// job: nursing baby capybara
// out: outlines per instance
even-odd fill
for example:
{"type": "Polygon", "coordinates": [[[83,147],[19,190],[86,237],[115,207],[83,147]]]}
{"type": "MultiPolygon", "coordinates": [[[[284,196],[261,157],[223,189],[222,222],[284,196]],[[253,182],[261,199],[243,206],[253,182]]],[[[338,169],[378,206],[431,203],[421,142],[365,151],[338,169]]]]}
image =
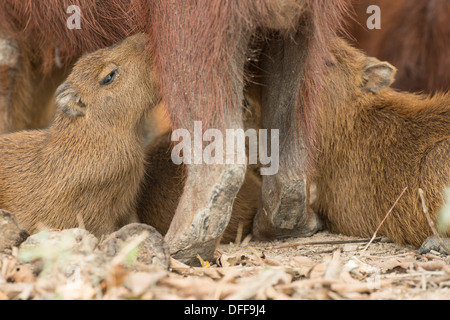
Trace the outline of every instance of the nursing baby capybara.
{"type": "Polygon", "coordinates": [[[82,222],[86,229],[98,236],[113,231],[123,225],[138,220],[135,211],[136,197],[144,172],[144,149],[140,124],[147,110],[159,102],[159,86],[156,75],[148,70],[152,70],[151,55],[144,54],[148,41],[144,35],[136,35],[114,46],[96,51],[81,58],[65,82],[58,88],[56,98],[57,114],[48,129],[17,132],[0,136],[0,208],[15,214],[19,223],[31,233],[37,231],[40,227],[63,228],[77,227],[82,222]]]}
{"type": "Polygon", "coordinates": [[[423,210],[418,189],[423,189],[430,214],[435,219],[444,201],[443,190],[450,182],[450,99],[449,93],[430,96],[395,91],[389,87],[394,78],[395,70],[390,64],[369,58],[343,41],[337,41],[331,46],[335,59],[327,70],[328,83],[319,113],[318,128],[318,164],[315,182],[317,189],[317,199],[311,206],[324,220],[326,225],[331,231],[358,236],[371,236],[379,225],[404,188],[408,187],[378,232],[399,243],[420,246],[432,233],[423,210]]]}
{"type": "MultiPolygon", "coordinates": [[[[186,168],[185,164],[177,165],[171,160],[172,143],[169,134],[163,134],[150,143],[146,148],[146,174],[138,199],[137,211],[140,222],[148,224],[152,226],[164,236],[167,232],[183,192],[186,177],[185,172],[186,168]]],[[[220,240],[224,243],[234,242],[239,235],[243,237],[251,233],[251,228],[258,206],[258,201],[261,183],[259,178],[253,170],[247,170],[244,182],[234,201],[231,216],[226,228],[220,240]]]]}

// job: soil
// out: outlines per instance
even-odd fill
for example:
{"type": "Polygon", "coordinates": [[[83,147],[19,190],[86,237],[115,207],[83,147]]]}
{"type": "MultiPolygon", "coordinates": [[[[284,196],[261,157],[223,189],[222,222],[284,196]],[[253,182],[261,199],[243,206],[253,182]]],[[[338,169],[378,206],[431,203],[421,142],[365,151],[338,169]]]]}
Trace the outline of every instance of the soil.
{"type": "Polygon", "coordinates": [[[377,238],[366,248],[368,240],[322,232],[308,238],[294,238],[269,242],[258,242],[245,239],[238,245],[233,243],[220,245],[216,251],[216,261],[202,261],[202,267],[191,267],[171,258],[166,261],[160,259],[161,253],[143,253],[149,246],[142,246],[143,238],[128,238],[122,243],[113,242],[117,249],[112,254],[105,244],[105,239],[97,239],[85,230],[72,229],[64,232],[52,231],[32,236],[18,248],[0,254],[0,299],[152,299],[170,300],[181,299],[207,300],[226,299],[238,300],[255,299],[259,300],[324,299],[393,299],[450,299],[450,257],[434,252],[420,256],[414,249],[395,244],[384,238],[377,238]]]}

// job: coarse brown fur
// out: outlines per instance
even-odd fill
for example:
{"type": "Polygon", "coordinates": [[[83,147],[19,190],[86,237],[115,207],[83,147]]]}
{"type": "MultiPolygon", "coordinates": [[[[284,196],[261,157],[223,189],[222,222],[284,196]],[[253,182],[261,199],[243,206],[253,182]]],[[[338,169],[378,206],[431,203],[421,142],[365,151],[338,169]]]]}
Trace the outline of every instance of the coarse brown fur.
{"type": "MultiPolygon", "coordinates": [[[[292,88],[288,103],[278,101],[279,95],[275,94],[265,104],[266,117],[270,118],[273,113],[279,115],[267,126],[280,128],[284,135],[293,132],[299,137],[292,146],[287,139],[281,144],[280,179],[286,185],[303,183],[303,173],[313,171],[312,155],[314,140],[314,120],[318,99],[323,86],[322,72],[329,54],[326,44],[339,28],[349,0],[291,0],[285,1],[261,0],[200,1],[196,0],[116,0],[96,2],[85,0],[19,0],[0,2],[0,30],[10,37],[24,39],[31,44],[36,60],[48,71],[55,55],[51,53],[58,49],[61,61],[68,62],[85,51],[113,43],[123,37],[143,30],[150,35],[149,48],[154,55],[155,66],[161,85],[161,94],[174,127],[188,129],[192,134],[194,121],[201,121],[204,129],[213,128],[220,130],[243,128],[241,111],[245,81],[250,79],[244,72],[252,42],[256,34],[266,44],[260,55],[272,64],[269,73],[281,73],[276,85],[269,80],[264,85],[275,90],[281,82],[292,88]],[[66,22],[70,15],[65,12],[69,5],[78,5],[82,14],[81,29],[67,29],[66,22]],[[301,150],[304,154],[295,176],[290,170],[289,160],[301,150]],[[296,65],[295,82],[286,76],[296,65]],[[290,53],[285,55],[284,46],[290,53]]],[[[206,259],[212,258],[214,245],[230,219],[232,203],[244,180],[246,168],[241,164],[209,165],[187,165],[187,177],[184,191],[166,237],[171,253],[186,262],[198,252],[206,259]]],[[[304,212],[296,206],[302,194],[287,200],[288,205],[282,206],[300,217],[297,221],[303,221],[304,212]]],[[[279,219],[273,219],[275,224],[283,220],[283,212],[264,207],[279,219]]],[[[288,226],[295,230],[304,228],[301,223],[288,226]]],[[[287,202],[282,196],[277,202],[287,202]]],[[[307,232],[315,232],[315,227],[307,232]]]]}
{"type": "Polygon", "coordinates": [[[325,75],[328,80],[319,111],[318,132],[318,164],[315,182],[317,189],[317,199],[311,206],[324,218],[326,226],[332,231],[362,237],[371,237],[404,188],[408,188],[381,227],[378,234],[386,236],[399,243],[419,246],[432,233],[423,212],[418,192],[419,187],[424,190],[426,202],[431,215],[434,219],[444,201],[442,191],[450,181],[450,93],[441,93],[429,96],[395,91],[388,87],[393,80],[395,68],[388,64],[366,56],[340,39],[330,46],[335,57],[325,75]]]}
{"type": "MultiPolygon", "coordinates": [[[[223,65],[223,60],[231,64],[230,58],[238,58],[233,52],[241,50],[246,52],[248,43],[238,43],[242,37],[249,39],[244,33],[252,34],[257,30],[280,30],[288,35],[298,28],[308,29],[312,40],[305,64],[307,65],[300,98],[303,112],[302,122],[313,116],[316,100],[323,82],[319,74],[328,55],[326,42],[340,28],[341,20],[347,9],[347,0],[340,0],[332,3],[322,0],[314,0],[264,1],[260,2],[248,1],[205,2],[142,0],[115,0],[95,2],[88,0],[13,0],[0,2],[0,30],[7,37],[12,37],[26,47],[27,53],[26,58],[41,66],[44,75],[53,69],[56,58],[64,65],[69,65],[84,53],[111,45],[135,33],[145,31],[152,35],[151,40],[157,69],[165,75],[161,79],[164,100],[168,102],[171,117],[177,127],[182,126],[184,112],[174,107],[186,99],[177,97],[186,93],[185,88],[173,88],[173,78],[178,77],[177,82],[193,86],[205,93],[216,90],[217,78],[225,78],[229,83],[223,90],[231,90],[234,77],[242,78],[243,69],[239,70],[232,65],[223,65]],[[81,29],[69,29],[66,23],[72,12],[67,12],[68,6],[79,6],[81,13],[81,29]],[[196,71],[209,75],[205,86],[196,80],[200,74],[196,71]],[[193,31],[202,30],[201,38],[192,39],[193,31]],[[175,32],[169,27],[176,24],[181,32],[175,32]],[[187,63],[178,62],[173,70],[173,62],[182,59],[187,63]],[[175,117],[174,112],[182,114],[175,117]],[[237,47],[229,44],[239,44],[237,47]],[[176,46],[174,51],[172,45],[176,46]]],[[[208,118],[221,116],[223,106],[220,97],[208,102],[208,118]]],[[[230,96],[230,92],[222,92],[224,96],[230,96]]],[[[305,127],[310,127],[310,122],[304,122],[305,127]]],[[[309,134],[309,129],[305,128],[305,134],[309,134]]]]}
{"type": "Polygon", "coordinates": [[[398,67],[398,73],[393,87],[412,92],[420,91],[431,93],[450,89],[450,37],[450,2],[446,0],[398,0],[394,1],[384,0],[354,0],[357,21],[351,27],[350,32],[359,47],[365,50],[367,54],[389,62],[398,67]],[[369,5],[376,5],[380,7],[381,13],[381,29],[369,30],[365,24],[370,15],[366,11],[369,5]]]}
{"type": "Polygon", "coordinates": [[[56,89],[68,74],[69,66],[55,67],[51,68],[43,75],[41,65],[32,60],[31,53],[26,43],[25,43],[18,38],[14,39],[4,37],[0,31],[0,133],[16,131],[27,129],[34,129],[43,128],[48,125],[53,117],[55,111],[54,106],[54,94],[56,89]]]}
{"type": "MultiPolygon", "coordinates": [[[[148,224],[156,228],[161,234],[165,235],[168,230],[183,192],[185,181],[185,165],[175,165],[171,158],[172,143],[170,138],[170,134],[163,134],[150,143],[146,148],[146,176],[141,189],[139,193],[137,211],[140,222],[148,224]]],[[[258,201],[260,189],[260,180],[252,170],[248,170],[243,184],[234,201],[230,220],[222,236],[222,242],[227,243],[235,241],[239,235],[244,236],[251,233],[252,222],[258,206],[258,201]]]]}
{"type": "Polygon", "coordinates": [[[153,70],[150,56],[145,51],[148,41],[144,35],[136,35],[110,48],[102,49],[87,55],[80,59],[67,79],[57,90],[56,103],[58,111],[52,123],[47,129],[17,132],[0,136],[0,207],[15,214],[19,223],[31,233],[37,231],[40,227],[61,228],[77,227],[81,223],[91,232],[98,236],[110,232],[127,223],[138,220],[135,211],[136,197],[144,172],[144,157],[142,137],[140,126],[147,110],[159,102],[159,86],[156,75],[153,70]]]}
{"type": "MultiPolygon", "coordinates": [[[[442,191],[450,182],[450,93],[437,93],[431,96],[396,91],[388,87],[393,81],[396,70],[392,65],[367,56],[341,39],[335,39],[328,45],[334,57],[328,61],[324,75],[327,84],[322,96],[317,118],[317,169],[315,177],[306,186],[306,207],[311,197],[311,207],[323,220],[326,228],[333,232],[362,237],[371,237],[404,189],[407,189],[377,233],[386,236],[399,243],[420,246],[432,233],[423,211],[418,189],[424,189],[426,204],[434,220],[444,200],[442,191]]],[[[253,231],[271,229],[262,215],[257,215],[254,220],[253,231]]],[[[258,108],[260,97],[253,92],[252,106],[258,108]]]]}

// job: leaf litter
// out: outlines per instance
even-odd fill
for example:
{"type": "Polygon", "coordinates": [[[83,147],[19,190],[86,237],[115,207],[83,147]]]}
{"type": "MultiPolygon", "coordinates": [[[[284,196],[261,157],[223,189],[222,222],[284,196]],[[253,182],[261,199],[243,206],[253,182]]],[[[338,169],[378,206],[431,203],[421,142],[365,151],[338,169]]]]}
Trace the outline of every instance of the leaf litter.
{"type": "Polygon", "coordinates": [[[84,230],[73,229],[61,231],[53,231],[32,236],[19,247],[0,254],[0,299],[205,299],[261,300],[322,299],[450,299],[450,257],[434,252],[421,255],[411,248],[395,244],[379,237],[363,252],[369,240],[322,232],[308,238],[295,238],[269,242],[250,241],[246,239],[239,244],[222,244],[217,248],[215,261],[206,261],[198,255],[201,267],[188,266],[172,258],[163,263],[153,263],[158,254],[141,253],[145,236],[138,234],[119,245],[114,241],[115,249],[111,255],[111,247],[105,246],[105,239],[99,240],[84,230]]]}

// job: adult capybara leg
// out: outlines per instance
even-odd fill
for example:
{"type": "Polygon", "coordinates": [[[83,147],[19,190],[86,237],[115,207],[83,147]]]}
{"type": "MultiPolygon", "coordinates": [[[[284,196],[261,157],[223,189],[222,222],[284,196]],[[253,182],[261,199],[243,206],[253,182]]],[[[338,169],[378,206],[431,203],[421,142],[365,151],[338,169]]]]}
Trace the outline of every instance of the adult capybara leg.
{"type": "MultiPolygon", "coordinates": [[[[31,92],[30,100],[27,108],[18,109],[14,107],[17,114],[20,110],[21,117],[17,119],[14,131],[15,130],[28,129],[40,129],[48,126],[55,114],[54,98],[57,87],[62,84],[72,68],[71,64],[60,67],[55,65],[47,74],[43,75],[40,69],[42,66],[33,66],[31,70],[31,92]]],[[[30,81],[30,80],[24,79],[24,81],[30,81]]]]}
{"type": "Polygon", "coordinates": [[[61,68],[55,67],[48,73],[44,76],[41,72],[41,67],[39,63],[32,63],[29,54],[29,49],[25,46],[23,42],[0,36],[0,133],[15,131],[26,129],[33,129],[42,128],[48,125],[54,114],[54,108],[53,103],[55,90],[63,81],[68,72],[68,67],[61,68]]]}
{"type": "MultiPolygon", "coordinates": [[[[190,136],[194,138],[194,121],[200,121],[204,130],[209,128],[219,130],[225,137],[226,129],[242,128],[243,74],[245,59],[245,52],[251,33],[240,24],[239,7],[244,2],[236,1],[207,1],[161,0],[153,2],[155,14],[152,18],[152,28],[156,63],[160,76],[162,92],[174,129],[185,129],[190,132],[190,136]]],[[[198,263],[197,254],[206,259],[211,259],[218,239],[223,232],[230,218],[233,201],[244,179],[246,168],[246,164],[195,164],[194,158],[192,164],[188,164],[185,188],[174,217],[165,238],[170,248],[170,253],[179,259],[188,263],[198,263]]]]}
{"type": "Polygon", "coordinates": [[[14,92],[16,87],[18,74],[20,69],[19,65],[20,53],[18,43],[12,39],[3,37],[0,34],[0,133],[3,133],[11,131],[13,127],[13,108],[14,92]]]}
{"type": "MultiPolygon", "coordinates": [[[[211,259],[215,248],[221,235],[227,226],[230,219],[233,202],[243,182],[246,170],[246,164],[192,164],[187,166],[187,177],[183,192],[174,217],[165,238],[174,257],[189,263],[199,263],[195,255],[199,254],[206,259],[211,259]]],[[[229,128],[236,128],[230,122],[229,128]]],[[[225,128],[220,131],[225,132],[225,128]]],[[[233,156],[237,155],[234,151],[233,156]]]]}
{"type": "Polygon", "coordinates": [[[308,43],[302,33],[298,32],[294,38],[286,38],[276,35],[268,44],[262,55],[261,70],[264,70],[262,96],[262,122],[264,129],[279,129],[279,170],[275,175],[263,175],[259,210],[254,220],[253,233],[258,239],[265,239],[295,236],[310,236],[321,228],[321,223],[318,218],[309,208],[306,181],[305,168],[307,153],[304,141],[299,126],[298,116],[299,112],[298,94],[304,72],[306,50],[308,43]]]}

